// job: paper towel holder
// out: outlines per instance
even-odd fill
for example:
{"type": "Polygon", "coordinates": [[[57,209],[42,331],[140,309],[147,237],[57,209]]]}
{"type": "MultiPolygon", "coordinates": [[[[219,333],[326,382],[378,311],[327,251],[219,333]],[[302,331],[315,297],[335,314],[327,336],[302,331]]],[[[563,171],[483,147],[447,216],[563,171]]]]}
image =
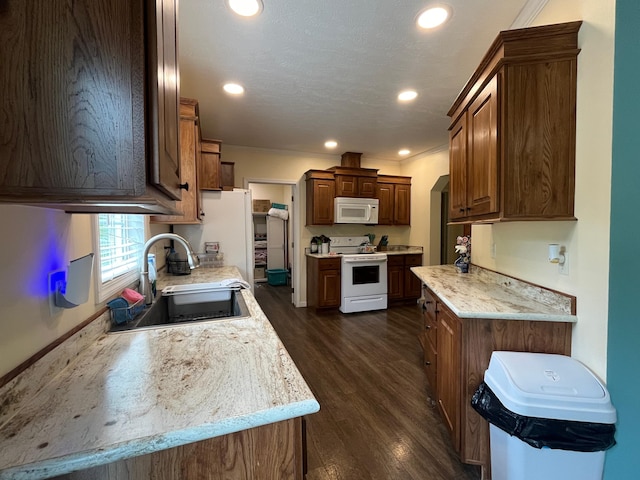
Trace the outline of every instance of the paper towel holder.
{"type": "Polygon", "coordinates": [[[93,263],[94,253],[90,253],[87,255],[71,261],[66,271],[62,270],[56,272],[52,272],[49,276],[50,288],[53,305],[62,308],[73,308],[88,301],[93,263]]]}

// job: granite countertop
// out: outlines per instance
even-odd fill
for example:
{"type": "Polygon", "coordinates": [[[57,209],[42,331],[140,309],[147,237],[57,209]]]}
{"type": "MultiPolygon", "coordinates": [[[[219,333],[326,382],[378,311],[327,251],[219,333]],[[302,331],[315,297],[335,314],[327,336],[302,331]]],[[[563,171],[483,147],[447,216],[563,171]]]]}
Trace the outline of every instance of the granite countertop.
{"type": "Polygon", "coordinates": [[[574,297],[550,290],[472,265],[469,274],[458,273],[453,265],[410,267],[417,277],[433,291],[452,312],[461,318],[480,318],[514,320],[554,321],[559,322],[576,322],[574,297]]]}
{"type": "MultiPolygon", "coordinates": [[[[81,468],[86,468],[317,412],[319,405],[266,317],[248,289],[241,291],[252,315],[248,318],[211,321],[99,335],[96,340],[86,346],[74,360],[33,395],[20,395],[9,408],[15,411],[0,427],[0,479],[33,479],[62,474],[81,468]]],[[[192,275],[159,277],[158,289],[165,285],[217,281],[227,278],[242,278],[235,267],[196,269],[192,275]]],[[[1,402],[13,397],[0,395],[1,402]]]]}

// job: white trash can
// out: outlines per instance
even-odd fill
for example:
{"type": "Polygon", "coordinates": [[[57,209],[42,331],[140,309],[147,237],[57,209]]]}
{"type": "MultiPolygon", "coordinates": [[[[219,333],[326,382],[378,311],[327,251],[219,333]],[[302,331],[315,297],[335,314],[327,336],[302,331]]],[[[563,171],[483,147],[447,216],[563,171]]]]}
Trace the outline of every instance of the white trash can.
{"type": "Polygon", "coordinates": [[[575,359],[561,355],[501,351],[493,352],[485,377],[472,402],[475,409],[490,422],[491,467],[493,480],[602,480],[605,450],[614,445],[616,413],[607,390],[591,371],[575,359]]]}

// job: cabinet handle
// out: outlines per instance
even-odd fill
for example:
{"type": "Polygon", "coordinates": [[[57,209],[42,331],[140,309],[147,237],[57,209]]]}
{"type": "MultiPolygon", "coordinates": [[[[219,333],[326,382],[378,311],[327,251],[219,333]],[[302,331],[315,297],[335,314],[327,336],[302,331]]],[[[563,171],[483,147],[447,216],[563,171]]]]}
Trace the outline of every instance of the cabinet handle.
{"type": "Polygon", "coordinates": [[[189,183],[187,182],[183,184],[180,184],[179,187],[184,190],[189,191],[189,183]]]}
{"type": "Polygon", "coordinates": [[[426,366],[430,366],[431,364],[431,362],[430,361],[426,361],[425,364],[426,366]]]}
{"type": "Polygon", "coordinates": [[[425,329],[427,330],[431,329],[431,326],[429,325],[425,325],[425,329]]]}
{"type": "Polygon", "coordinates": [[[436,309],[435,312],[436,314],[440,313],[440,310],[436,309]]]}
{"type": "Polygon", "coordinates": [[[465,211],[465,209],[464,208],[460,208],[460,213],[464,213],[465,211]]]}
{"type": "Polygon", "coordinates": [[[425,304],[429,304],[434,303],[430,300],[426,300],[425,303],[425,304]]]}

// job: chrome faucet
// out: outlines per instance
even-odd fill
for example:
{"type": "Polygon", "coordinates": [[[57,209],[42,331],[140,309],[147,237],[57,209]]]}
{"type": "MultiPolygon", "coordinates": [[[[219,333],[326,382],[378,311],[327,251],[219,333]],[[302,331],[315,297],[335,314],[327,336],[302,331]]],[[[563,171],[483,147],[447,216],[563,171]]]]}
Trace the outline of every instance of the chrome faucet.
{"type": "Polygon", "coordinates": [[[145,244],[143,250],[143,255],[141,271],[140,288],[139,287],[140,292],[145,298],[145,304],[150,305],[153,301],[149,279],[148,262],[148,256],[151,246],[159,240],[167,239],[174,240],[181,244],[185,249],[187,254],[187,258],[190,269],[198,268],[199,264],[199,259],[192,249],[192,248],[187,240],[179,235],[172,233],[163,233],[151,237],[145,244]]]}

